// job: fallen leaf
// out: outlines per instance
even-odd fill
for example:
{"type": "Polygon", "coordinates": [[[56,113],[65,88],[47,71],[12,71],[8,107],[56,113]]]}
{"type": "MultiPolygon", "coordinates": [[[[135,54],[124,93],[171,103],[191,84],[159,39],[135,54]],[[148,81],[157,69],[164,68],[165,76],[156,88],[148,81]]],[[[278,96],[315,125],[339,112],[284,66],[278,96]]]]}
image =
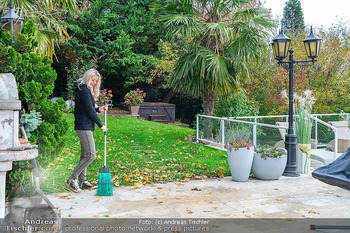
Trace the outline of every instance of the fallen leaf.
{"type": "Polygon", "coordinates": [[[201,189],[196,188],[194,188],[190,190],[194,191],[201,191],[201,189]]]}
{"type": "Polygon", "coordinates": [[[161,187],[157,187],[157,189],[164,189],[161,187]]]}
{"type": "Polygon", "coordinates": [[[68,197],[68,195],[62,195],[58,198],[61,199],[67,199],[68,197]]]}
{"type": "Polygon", "coordinates": [[[133,189],[137,189],[141,187],[142,187],[142,183],[134,183],[134,185],[133,189]]]}
{"type": "Polygon", "coordinates": [[[184,183],[179,182],[175,182],[175,184],[179,186],[184,185],[184,183]]]}
{"type": "Polygon", "coordinates": [[[277,201],[283,201],[283,199],[279,198],[278,197],[277,201]]]}

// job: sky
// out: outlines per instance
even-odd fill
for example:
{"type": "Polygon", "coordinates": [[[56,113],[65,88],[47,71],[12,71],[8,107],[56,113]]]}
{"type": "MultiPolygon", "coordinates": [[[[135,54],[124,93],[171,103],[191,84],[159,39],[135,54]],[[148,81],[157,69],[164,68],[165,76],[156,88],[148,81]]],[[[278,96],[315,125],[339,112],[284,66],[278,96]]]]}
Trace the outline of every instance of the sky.
{"type": "MultiPolygon", "coordinates": [[[[316,27],[322,26],[327,29],[333,25],[337,24],[337,23],[342,17],[344,23],[347,22],[347,26],[350,26],[350,0],[300,0],[301,5],[304,17],[305,25],[316,27]]],[[[264,7],[271,9],[273,17],[279,15],[280,19],[283,17],[283,9],[287,0],[262,0],[263,4],[265,2],[264,7]]]]}

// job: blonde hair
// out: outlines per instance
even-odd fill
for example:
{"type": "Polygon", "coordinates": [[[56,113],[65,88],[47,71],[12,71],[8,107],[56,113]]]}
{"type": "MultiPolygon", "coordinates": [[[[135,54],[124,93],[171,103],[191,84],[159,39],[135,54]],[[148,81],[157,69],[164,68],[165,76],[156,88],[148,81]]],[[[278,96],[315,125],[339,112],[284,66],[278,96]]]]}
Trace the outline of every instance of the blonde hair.
{"type": "Polygon", "coordinates": [[[101,80],[101,76],[99,72],[95,69],[90,69],[86,71],[81,79],[78,80],[81,80],[80,84],[84,83],[84,84],[88,85],[87,86],[90,90],[92,95],[95,100],[97,99],[100,93],[101,80]],[[96,84],[97,85],[91,86],[90,84],[91,78],[94,76],[98,76],[99,78],[96,84]]]}

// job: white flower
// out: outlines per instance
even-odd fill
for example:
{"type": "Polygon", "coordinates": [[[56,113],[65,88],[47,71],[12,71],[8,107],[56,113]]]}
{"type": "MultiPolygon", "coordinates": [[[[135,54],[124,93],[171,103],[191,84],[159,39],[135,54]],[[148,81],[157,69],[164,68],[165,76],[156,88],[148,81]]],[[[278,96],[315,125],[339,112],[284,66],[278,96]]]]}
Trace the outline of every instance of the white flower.
{"type": "Polygon", "coordinates": [[[308,99],[312,98],[312,90],[305,90],[304,93],[305,98],[308,99]]]}
{"type": "Polygon", "coordinates": [[[288,97],[286,89],[285,88],[282,92],[281,90],[281,95],[283,98],[288,99],[288,97]]]}

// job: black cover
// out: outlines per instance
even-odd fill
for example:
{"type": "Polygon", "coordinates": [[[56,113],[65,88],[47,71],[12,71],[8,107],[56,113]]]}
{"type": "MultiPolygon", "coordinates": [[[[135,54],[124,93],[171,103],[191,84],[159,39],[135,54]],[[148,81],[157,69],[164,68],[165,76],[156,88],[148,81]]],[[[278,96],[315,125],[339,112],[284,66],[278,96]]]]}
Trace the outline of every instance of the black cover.
{"type": "Polygon", "coordinates": [[[317,179],[328,184],[340,187],[341,188],[348,190],[350,190],[350,146],[341,156],[331,163],[325,166],[319,168],[312,172],[312,176],[317,179]]]}

